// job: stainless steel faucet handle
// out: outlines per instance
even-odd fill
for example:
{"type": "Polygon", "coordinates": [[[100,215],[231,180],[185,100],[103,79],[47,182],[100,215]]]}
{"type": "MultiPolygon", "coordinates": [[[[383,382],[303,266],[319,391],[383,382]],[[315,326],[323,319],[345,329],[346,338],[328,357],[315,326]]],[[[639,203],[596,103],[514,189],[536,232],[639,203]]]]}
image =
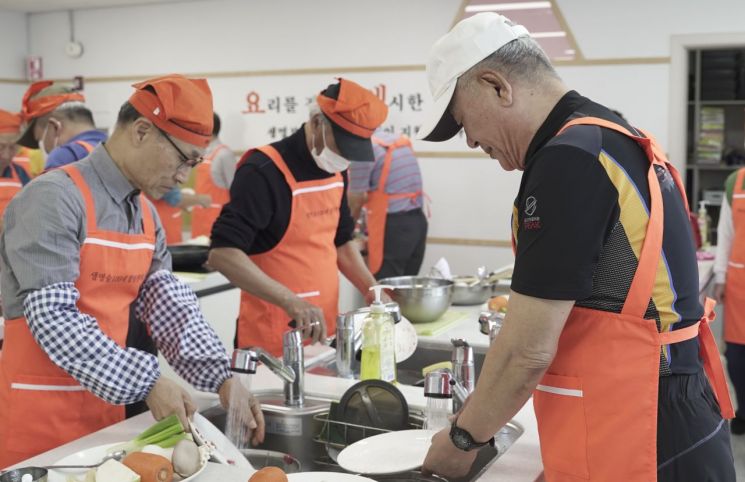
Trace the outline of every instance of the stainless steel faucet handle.
{"type": "Polygon", "coordinates": [[[257,366],[259,359],[257,352],[250,348],[245,348],[241,349],[235,349],[232,355],[230,368],[233,372],[248,374],[255,374],[256,372],[257,366]]]}
{"type": "Polygon", "coordinates": [[[471,346],[468,343],[465,339],[458,338],[455,338],[451,339],[451,344],[455,347],[462,347],[467,348],[471,346]]]}

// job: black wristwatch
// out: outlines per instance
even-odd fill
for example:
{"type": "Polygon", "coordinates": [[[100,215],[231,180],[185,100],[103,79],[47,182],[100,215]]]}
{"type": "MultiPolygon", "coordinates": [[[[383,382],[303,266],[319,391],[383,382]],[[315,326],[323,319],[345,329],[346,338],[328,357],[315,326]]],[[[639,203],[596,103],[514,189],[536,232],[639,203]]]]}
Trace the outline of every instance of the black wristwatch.
{"type": "Polygon", "coordinates": [[[493,437],[484,442],[476,442],[472,436],[468,431],[457,426],[457,417],[452,423],[449,435],[452,442],[456,448],[465,451],[469,451],[480,448],[487,445],[494,447],[495,442],[493,437]]]}

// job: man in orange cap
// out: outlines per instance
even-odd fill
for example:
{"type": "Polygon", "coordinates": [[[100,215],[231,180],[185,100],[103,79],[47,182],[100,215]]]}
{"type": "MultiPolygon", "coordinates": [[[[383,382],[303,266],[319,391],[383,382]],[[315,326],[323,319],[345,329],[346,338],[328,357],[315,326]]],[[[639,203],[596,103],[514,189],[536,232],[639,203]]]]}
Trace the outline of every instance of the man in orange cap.
{"type": "Polygon", "coordinates": [[[9,202],[21,189],[25,185],[30,181],[30,177],[27,171],[18,163],[14,161],[19,149],[17,143],[18,137],[20,130],[20,117],[18,114],[9,112],[4,110],[0,110],[0,230],[2,230],[2,217],[9,202]]]}
{"type": "Polygon", "coordinates": [[[6,313],[5,346],[0,365],[0,468],[20,461],[124,419],[124,404],[145,400],[157,420],[174,413],[185,423],[195,409],[189,394],[175,382],[161,376],[156,356],[125,346],[131,304],[161,352],[180,375],[199,390],[217,392],[226,409],[231,400],[242,400],[237,410],[256,443],[262,440],[264,427],[259,404],[231,375],[227,353],[212,328],[203,318],[194,292],[173,276],[162,227],[154,208],[141,193],[157,199],[186,179],[191,168],[199,163],[212,134],[212,95],[205,80],[170,75],[135,84],[135,92],[122,107],[112,137],[83,160],[44,174],[15,197],[6,210],[6,230],[0,241],[2,296],[6,313]]]}
{"type": "Polygon", "coordinates": [[[388,108],[368,90],[346,79],[341,79],[318,95],[310,113],[310,120],[292,135],[270,145],[248,151],[239,163],[231,188],[230,198],[213,227],[209,263],[242,290],[236,338],[238,346],[260,346],[276,355],[282,353],[282,334],[287,328],[288,321],[295,320],[312,341],[324,341],[326,332],[334,332],[338,307],[339,269],[365,296],[375,280],[352,242],[353,223],[346,200],[347,170],[350,159],[373,162],[374,158],[371,137],[374,131],[386,118],[388,108]]]}
{"type": "Polygon", "coordinates": [[[31,85],[23,97],[21,114],[26,124],[25,130],[18,142],[21,146],[40,150],[45,158],[45,170],[56,168],[79,160],[87,156],[94,147],[106,139],[106,134],[96,129],[91,111],[84,105],[85,99],[83,95],[67,86],[56,85],[51,81],[39,81],[31,85]]]}

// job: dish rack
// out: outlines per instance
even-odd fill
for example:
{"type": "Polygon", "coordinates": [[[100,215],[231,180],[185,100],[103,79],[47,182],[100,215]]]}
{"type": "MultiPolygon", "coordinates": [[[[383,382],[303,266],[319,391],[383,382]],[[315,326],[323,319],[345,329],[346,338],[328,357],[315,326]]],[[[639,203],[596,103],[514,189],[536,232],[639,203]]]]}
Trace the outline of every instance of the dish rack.
{"type": "MultiPolygon", "coordinates": [[[[313,438],[314,442],[324,445],[326,449],[327,455],[315,460],[316,464],[329,467],[338,467],[336,461],[336,457],[344,448],[361,439],[392,431],[391,430],[374,427],[335,420],[329,418],[329,412],[325,411],[314,415],[314,419],[322,424],[322,430],[313,438]],[[335,440],[329,440],[329,435],[334,431],[335,435],[335,440]]],[[[425,419],[423,411],[410,411],[409,416],[408,429],[419,429],[423,428],[425,419]]]]}

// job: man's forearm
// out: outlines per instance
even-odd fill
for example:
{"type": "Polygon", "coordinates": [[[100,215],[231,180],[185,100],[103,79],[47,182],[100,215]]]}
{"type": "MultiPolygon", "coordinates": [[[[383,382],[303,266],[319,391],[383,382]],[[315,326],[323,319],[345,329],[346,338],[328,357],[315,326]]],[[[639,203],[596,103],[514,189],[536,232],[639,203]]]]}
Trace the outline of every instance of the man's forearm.
{"type": "Polygon", "coordinates": [[[550,365],[555,355],[560,335],[574,302],[537,299],[512,292],[508,306],[508,313],[501,330],[488,352],[481,371],[476,388],[458,420],[458,426],[469,431],[477,441],[485,441],[491,437],[521,409],[550,365]]]}
{"type": "Polygon", "coordinates": [[[337,264],[339,269],[342,273],[363,295],[367,293],[368,289],[377,282],[367,267],[359,251],[351,240],[350,241],[337,248],[337,264]]]}
{"type": "Polygon", "coordinates": [[[294,298],[295,294],[289,289],[264,273],[253,261],[248,258],[244,252],[236,248],[216,248],[210,250],[208,264],[223,274],[236,287],[277,306],[284,307],[290,299],[294,298]]]}

